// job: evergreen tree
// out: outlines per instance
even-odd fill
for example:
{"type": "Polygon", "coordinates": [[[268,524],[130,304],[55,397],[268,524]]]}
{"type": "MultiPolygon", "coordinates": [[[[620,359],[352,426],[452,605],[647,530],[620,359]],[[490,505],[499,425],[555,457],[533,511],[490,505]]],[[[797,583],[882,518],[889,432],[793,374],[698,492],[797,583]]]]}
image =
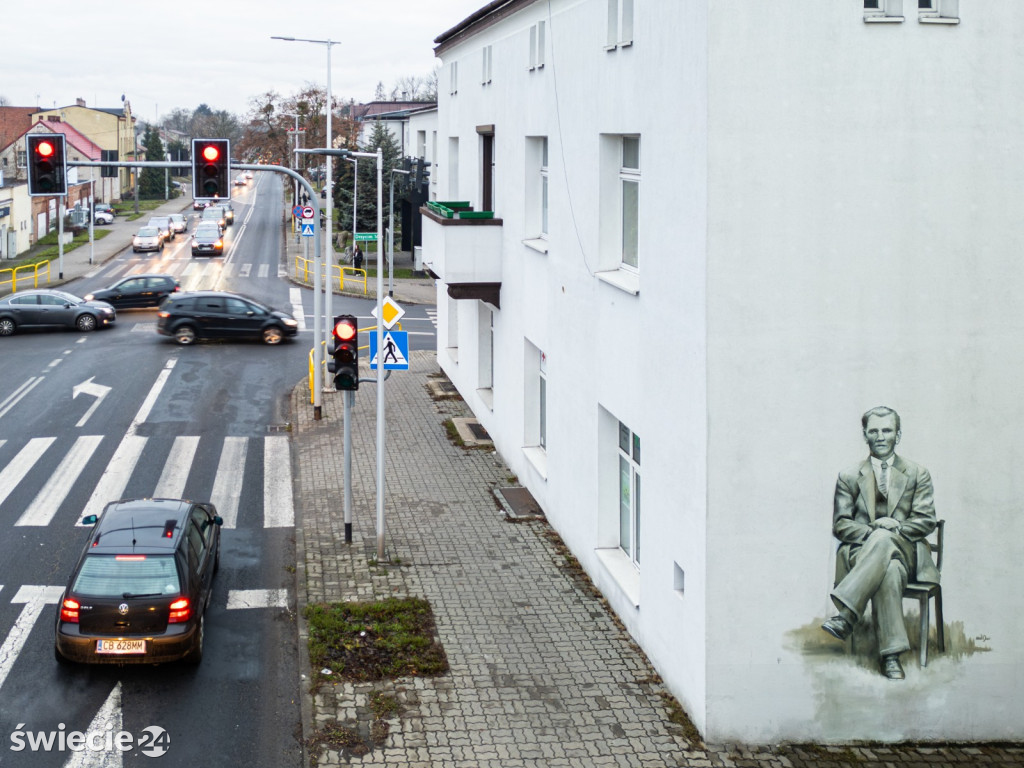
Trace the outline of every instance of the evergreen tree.
{"type": "MultiPolygon", "coordinates": [[[[358,151],[375,153],[379,146],[382,151],[382,191],[384,226],[388,227],[388,213],[386,209],[388,204],[392,168],[401,166],[400,146],[394,136],[383,123],[377,121],[366,144],[360,147],[358,151]]],[[[377,177],[376,162],[370,158],[358,158],[358,204],[357,219],[359,232],[377,232],[377,177]]],[[[333,192],[334,204],[338,212],[339,227],[346,230],[351,228],[351,222],[354,163],[344,160],[335,163],[335,184],[333,192]]]]}
{"type": "MultiPolygon", "coordinates": [[[[145,168],[141,171],[139,193],[141,199],[160,199],[165,197],[165,169],[145,168]]],[[[143,144],[145,149],[145,161],[162,161],[166,159],[163,145],[158,132],[153,125],[147,126],[143,144]]]]}

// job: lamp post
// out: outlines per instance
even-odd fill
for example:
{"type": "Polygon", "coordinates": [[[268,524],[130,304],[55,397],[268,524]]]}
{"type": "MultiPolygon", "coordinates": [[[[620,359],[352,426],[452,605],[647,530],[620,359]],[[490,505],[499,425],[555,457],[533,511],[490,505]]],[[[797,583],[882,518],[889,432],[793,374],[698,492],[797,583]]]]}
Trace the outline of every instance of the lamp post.
{"type": "Polygon", "coordinates": [[[393,250],[394,228],[394,182],[395,178],[394,174],[410,175],[410,171],[402,169],[392,168],[390,181],[389,224],[388,247],[389,269],[389,286],[388,295],[393,297],[393,250]]]}
{"type": "Polygon", "coordinates": [[[356,241],[355,237],[357,230],[357,202],[358,180],[358,158],[346,157],[345,160],[354,163],[353,199],[352,226],[352,252],[354,253],[356,241]]]}
{"type": "MultiPolygon", "coordinates": [[[[334,251],[332,233],[333,214],[332,165],[332,157],[329,153],[326,157],[326,167],[327,179],[325,199],[326,216],[324,246],[327,282],[326,303],[323,320],[319,316],[315,319],[326,336],[330,332],[329,327],[333,320],[332,309],[333,288],[330,281],[334,259],[333,255],[334,251]]],[[[331,50],[334,45],[339,45],[339,41],[315,39],[297,38],[289,36],[271,36],[271,39],[296,42],[302,42],[325,45],[327,52],[326,115],[326,147],[333,149],[332,112],[333,108],[331,90],[331,50]]],[[[319,339],[319,332],[315,336],[319,339]]]]}
{"type": "MultiPolygon", "coordinates": [[[[282,116],[295,118],[294,141],[294,148],[292,160],[292,169],[298,171],[298,141],[300,132],[299,129],[299,119],[300,115],[295,113],[281,113],[282,116]]],[[[293,187],[293,206],[299,204],[299,198],[298,181],[295,181],[293,187]]]]}

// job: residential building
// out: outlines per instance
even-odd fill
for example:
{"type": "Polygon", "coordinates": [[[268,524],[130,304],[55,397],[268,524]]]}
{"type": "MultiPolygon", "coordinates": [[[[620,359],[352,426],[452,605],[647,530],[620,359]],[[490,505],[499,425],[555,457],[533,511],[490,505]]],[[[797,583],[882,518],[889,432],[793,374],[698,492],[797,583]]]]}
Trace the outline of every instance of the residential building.
{"type": "Polygon", "coordinates": [[[1024,415],[1020,260],[1015,257],[1024,229],[1015,213],[1024,178],[1024,68],[1016,67],[1024,5],[1012,0],[960,3],[943,0],[780,0],[768,7],[742,0],[494,0],[435,40],[441,69],[432,207],[423,209],[423,259],[438,281],[438,359],[505,459],[708,742],[1020,740],[1024,649],[1013,595],[1024,571],[1018,556],[1019,498],[1014,464],[1024,415]],[[853,645],[833,639],[819,627],[831,614],[836,541],[831,531],[837,474],[867,457],[860,415],[881,404],[902,415],[900,453],[930,469],[938,517],[946,520],[940,615],[932,613],[922,640],[917,600],[903,605],[912,648],[902,655],[906,680],[884,678],[869,624],[853,645]]]}

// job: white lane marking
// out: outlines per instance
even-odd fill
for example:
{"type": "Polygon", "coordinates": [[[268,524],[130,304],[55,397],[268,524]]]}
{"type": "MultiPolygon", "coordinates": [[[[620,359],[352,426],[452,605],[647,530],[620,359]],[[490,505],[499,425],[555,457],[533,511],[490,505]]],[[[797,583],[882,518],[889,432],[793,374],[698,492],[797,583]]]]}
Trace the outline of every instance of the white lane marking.
{"type": "Polygon", "coordinates": [[[172,370],[178,361],[174,358],[167,361],[165,367],[158,376],[157,379],[136,415],[128,430],[127,434],[132,435],[137,431],[138,426],[146,420],[169,377],[172,370]]]}
{"type": "Polygon", "coordinates": [[[79,476],[103,439],[99,434],[91,436],[80,436],[34,500],[17,521],[14,526],[44,526],[48,525],[76,482],[79,476]]]}
{"type": "Polygon", "coordinates": [[[264,437],[264,527],[290,527],[294,525],[294,513],[289,441],[287,437],[264,437]]]}
{"type": "Polygon", "coordinates": [[[7,465],[0,473],[0,504],[2,504],[14,489],[24,478],[36,462],[56,439],[54,436],[46,438],[33,438],[7,465]]]}
{"type": "Polygon", "coordinates": [[[31,631],[46,604],[57,603],[63,591],[62,587],[26,585],[21,587],[11,601],[13,603],[24,603],[25,605],[0,648],[0,687],[2,687],[31,631]]]}
{"type": "Polygon", "coordinates": [[[257,608],[288,608],[288,593],[286,589],[251,589],[249,590],[229,590],[227,605],[227,610],[257,608]]]}
{"type": "MultiPolygon", "coordinates": [[[[119,680],[84,733],[90,734],[97,733],[111,735],[120,733],[123,728],[123,722],[121,696],[121,684],[119,680]]],[[[63,768],[122,768],[123,753],[116,747],[112,750],[96,751],[88,748],[72,752],[72,756],[65,762],[63,768]]]]}
{"type": "Polygon", "coordinates": [[[13,408],[26,395],[36,386],[43,381],[43,377],[31,377],[0,403],[0,417],[2,417],[13,408]]]}
{"type": "Polygon", "coordinates": [[[242,488],[248,440],[243,437],[226,437],[224,443],[211,496],[211,500],[223,520],[223,528],[236,528],[239,502],[242,488]]]}
{"type": "Polygon", "coordinates": [[[305,316],[302,300],[302,291],[298,287],[292,286],[289,291],[289,298],[292,309],[292,313],[298,324],[298,331],[306,331],[305,316]]]}
{"type": "Polygon", "coordinates": [[[269,273],[269,265],[264,263],[258,266],[258,271],[257,278],[264,278],[268,277],[269,273]]]}
{"type": "Polygon", "coordinates": [[[199,442],[199,436],[177,436],[175,440],[154,493],[155,498],[182,498],[187,480],[199,442]]]}
{"type": "MultiPolygon", "coordinates": [[[[130,434],[125,435],[103,473],[96,487],[82,512],[83,517],[90,515],[100,515],[108,502],[121,499],[128,482],[146,444],[148,438],[130,434]]],[[[75,522],[77,526],[82,526],[81,519],[75,522]]]]}

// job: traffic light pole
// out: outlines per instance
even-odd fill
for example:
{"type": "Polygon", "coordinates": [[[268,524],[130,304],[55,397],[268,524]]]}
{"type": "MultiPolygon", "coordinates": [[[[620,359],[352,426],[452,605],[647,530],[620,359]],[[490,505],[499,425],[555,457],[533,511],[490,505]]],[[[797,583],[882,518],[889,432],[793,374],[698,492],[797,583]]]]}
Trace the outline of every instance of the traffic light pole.
{"type": "MultiPolygon", "coordinates": [[[[323,270],[322,257],[322,250],[320,246],[321,229],[318,224],[314,229],[315,268],[314,273],[314,309],[313,386],[314,420],[322,419],[322,402],[324,347],[324,326],[321,283],[323,270]]],[[[319,200],[311,184],[295,171],[278,165],[231,163],[230,168],[243,170],[266,171],[285,174],[298,182],[307,192],[314,211],[314,221],[319,222],[319,200]]],[[[181,162],[157,161],[74,161],[69,160],[66,165],[77,167],[169,168],[179,168],[184,166],[181,162]]]]}

